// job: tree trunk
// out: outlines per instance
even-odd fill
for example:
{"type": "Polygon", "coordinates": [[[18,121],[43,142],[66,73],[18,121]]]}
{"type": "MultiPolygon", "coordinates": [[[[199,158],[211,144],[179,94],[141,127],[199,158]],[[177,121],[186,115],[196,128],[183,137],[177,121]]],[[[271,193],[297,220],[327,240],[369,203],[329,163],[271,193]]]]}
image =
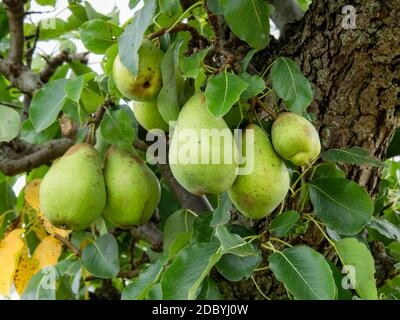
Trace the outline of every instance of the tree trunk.
{"type": "MultiPolygon", "coordinates": [[[[253,66],[260,71],[264,70],[279,56],[292,57],[300,66],[303,72],[313,84],[314,100],[308,110],[317,116],[316,124],[322,140],[323,148],[349,148],[353,146],[359,146],[369,151],[370,155],[384,160],[388,145],[398,125],[398,118],[400,106],[400,0],[358,0],[318,1],[314,0],[303,20],[289,27],[284,40],[271,42],[270,46],[255,57],[253,66]],[[356,11],[356,29],[346,29],[341,25],[345,17],[341,10],[347,5],[353,5],[356,11]]],[[[375,195],[379,187],[379,169],[365,166],[345,166],[347,177],[353,179],[366,188],[371,195],[375,195]]],[[[251,280],[245,280],[235,283],[229,283],[218,277],[219,287],[227,298],[250,299],[263,298],[251,280]]],[[[275,281],[270,271],[256,273],[255,280],[263,293],[274,299],[286,298],[285,289],[275,281]]],[[[308,231],[301,241],[320,250],[324,240],[310,227],[308,231]]]]}

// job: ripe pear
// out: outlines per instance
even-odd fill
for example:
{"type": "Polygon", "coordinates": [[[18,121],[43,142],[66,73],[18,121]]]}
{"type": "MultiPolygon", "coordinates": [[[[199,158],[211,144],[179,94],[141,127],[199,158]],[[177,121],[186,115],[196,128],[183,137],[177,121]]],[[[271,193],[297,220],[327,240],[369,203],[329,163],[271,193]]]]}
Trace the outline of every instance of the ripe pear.
{"type": "Polygon", "coordinates": [[[65,153],[63,157],[53,164],[43,179],[41,184],[39,193],[41,210],[47,218],[53,225],[75,230],[83,230],[90,226],[101,214],[106,202],[106,194],[104,181],[101,169],[101,164],[96,149],[90,145],[86,144],[78,144],[73,146],[65,153]]]}
{"type": "Polygon", "coordinates": [[[133,105],[133,111],[135,115],[136,120],[140,123],[140,125],[148,131],[155,129],[160,129],[168,133],[169,128],[168,124],[164,120],[161,115],[158,108],[156,100],[147,102],[135,102],[133,105]]]}
{"type": "Polygon", "coordinates": [[[239,158],[238,150],[231,132],[223,119],[215,117],[208,109],[204,93],[198,93],[190,98],[183,107],[179,115],[170,146],[169,155],[171,171],[178,182],[186,189],[190,192],[197,195],[216,194],[226,191],[233,183],[236,178],[238,168],[239,158]]]}
{"type": "Polygon", "coordinates": [[[241,213],[247,217],[254,219],[260,219],[270,214],[284,199],[289,189],[290,180],[288,171],[283,161],[275,152],[269,138],[259,126],[251,124],[246,127],[242,134],[242,143],[243,157],[245,157],[245,161],[244,165],[248,165],[253,161],[254,166],[250,173],[246,175],[239,175],[235,182],[228,191],[228,195],[232,202],[241,213]],[[254,144],[250,147],[245,137],[249,130],[254,130],[254,144]]]}
{"type": "Polygon", "coordinates": [[[116,57],[113,66],[113,78],[116,86],[121,93],[127,98],[139,101],[150,101],[155,99],[162,86],[161,68],[160,68],[163,52],[150,41],[145,39],[138,51],[139,60],[138,73],[136,77],[122,64],[118,54],[116,57]]]}
{"type": "Polygon", "coordinates": [[[105,162],[104,175],[107,192],[107,202],[103,214],[106,219],[117,227],[125,229],[131,226],[139,225],[147,222],[151,217],[160,200],[161,194],[161,189],[157,178],[153,172],[146,166],[144,162],[138,155],[134,149],[130,150],[123,150],[115,146],[111,146],[107,152],[105,162]]]}
{"type": "Polygon", "coordinates": [[[305,118],[295,113],[286,112],[280,114],[273,124],[271,133],[273,145],[276,151],[282,158],[290,161],[298,166],[303,166],[309,164],[319,156],[321,149],[321,145],[318,133],[314,126],[305,118]]]}

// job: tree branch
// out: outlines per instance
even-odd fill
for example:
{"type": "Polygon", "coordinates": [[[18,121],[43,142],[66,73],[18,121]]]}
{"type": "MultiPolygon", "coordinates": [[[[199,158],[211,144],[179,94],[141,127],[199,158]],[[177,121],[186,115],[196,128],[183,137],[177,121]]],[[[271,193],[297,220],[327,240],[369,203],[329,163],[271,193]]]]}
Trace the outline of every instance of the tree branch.
{"type": "Polygon", "coordinates": [[[153,251],[158,252],[162,252],[163,248],[163,233],[156,227],[154,223],[150,222],[140,226],[134,227],[131,229],[131,233],[134,238],[137,239],[143,240],[151,244],[153,251]]]}
{"type": "Polygon", "coordinates": [[[13,176],[17,174],[29,171],[35,168],[48,163],[53,160],[61,156],[74,144],[74,140],[66,139],[52,140],[41,145],[36,145],[28,143],[18,139],[16,139],[8,143],[0,144],[0,171],[9,176],[13,176]]]}
{"type": "Polygon", "coordinates": [[[71,54],[64,50],[54,57],[48,60],[48,62],[45,68],[41,71],[40,76],[41,81],[44,83],[48,82],[50,78],[55,72],[59,66],[66,62],[69,62],[74,60],[79,61],[84,64],[87,64],[88,60],[87,56],[89,52],[71,54]]]}
{"type": "Polygon", "coordinates": [[[9,60],[12,64],[17,65],[21,65],[23,60],[24,34],[23,27],[23,23],[25,15],[24,8],[24,0],[5,0],[3,1],[6,6],[9,24],[10,36],[10,41],[9,60]]]}
{"type": "Polygon", "coordinates": [[[80,257],[81,255],[81,251],[67,239],[63,237],[56,233],[55,234],[54,232],[53,237],[61,242],[73,252],[76,256],[80,257]]]}

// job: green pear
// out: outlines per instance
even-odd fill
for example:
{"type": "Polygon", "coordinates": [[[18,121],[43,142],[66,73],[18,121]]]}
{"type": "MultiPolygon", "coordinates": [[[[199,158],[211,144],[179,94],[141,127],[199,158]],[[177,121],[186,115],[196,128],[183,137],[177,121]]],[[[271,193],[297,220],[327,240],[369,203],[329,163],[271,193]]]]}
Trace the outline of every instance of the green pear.
{"type": "Polygon", "coordinates": [[[157,178],[153,172],[146,166],[144,162],[138,155],[134,149],[130,150],[122,150],[115,146],[111,146],[106,155],[104,174],[107,192],[107,202],[103,214],[106,219],[117,227],[125,229],[131,226],[139,225],[147,222],[151,217],[160,200],[161,194],[161,189],[157,178]]]}
{"type": "Polygon", "coordinates": [[[118,54],[116,57],[113,66],[113,78],[116,86],[121,93],[127,98],[139,101],[150,101],[155,99],[162,86],[162,81],[160,65],[164,53],[150,41],[145,39],[138,51],[139,61],[138,73],[136,77],[122,64],[118,54]]]}
{"type": "Polygon", "coordinates": [[[149,131],[153,129],[160,129],[168,133],[169,128],[168,124],[164,120],[161,115],[158,108],[156,100],[147,102],[134,102],[133,106],[133,110],[136,119],[142,127],[149,131]]]}
{"type": "Polygon", "coordinates": [[[314,126],[307,120],[303,117],[297,114],[288,112],[285,112],[280,114],[274,122],[271,130],[272,142],[276,151],[283,159],[291,161],[294,165],[301,166],[308,165],[319,156],[321,149],[321,145],[318,133],[314,126]]]}
{"type": "Polygon", "coordinates": [[[189,99],[180,112],[170,145],[169,155],[171,171],[178,182],[186,189],[190,192],[197,195],[216,194],[226,191],[233,183],[236,178],[238,167],[239,157],[237,148],[231,132],[223,119],[216,117],[209,111],[204,93],[198,93],[189,99]]]}
{"type": "Polygon", "coordinates": [[[245,162],[243,166],[249,165],[253,162],[253,170],[249,170],[249,174],[239,175],[235,182],[228,191],[228,195],[232,202],[241,213],[247,217],[254,219],[260,219],[270,214],[284,199],[289,189],[290,180],[288,171],[284,163],[275,152],[269,138],[260,127],[252,124],[246,127],[242,134],[242,145],[243,155],[245,162]],[[254,142],[249,147],[249,143],[245,137],[249,133],[249,129],[254,131],[254,142]]]}
{"type": "Polygon", "coordinates": [[[50,222],[54,225],[64,227],[75,230],[83,230],[90,226],[101,214],[105,205],[106,199],[106,194],[104,181],[101,169],[101,164],[96,149],[90,145],[86,144],[77,144],[69,149],[58,161],[54,163],[46,174],[41,184],[39,193],[41,210],[50,222]]]}

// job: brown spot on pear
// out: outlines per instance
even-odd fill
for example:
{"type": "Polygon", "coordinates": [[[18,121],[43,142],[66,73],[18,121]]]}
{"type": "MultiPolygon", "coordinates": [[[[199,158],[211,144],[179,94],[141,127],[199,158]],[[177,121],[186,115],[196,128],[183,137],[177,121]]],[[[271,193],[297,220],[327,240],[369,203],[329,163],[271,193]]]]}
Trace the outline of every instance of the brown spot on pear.
{"type": "Polygon", "coordinates": [[[111,146],[107,153],[104,171],[104,175],[107,192],[107,203],[103,215],[107,220],[117,227],[125,229],[134,226],[146,223],[151,217],[160,200],[161,192],[160,186],[157,178],[153,172],[147,167],[141,158],[137,155],[135,150],[123,150],[115,146],[111,146]]]}
{"type": "Polygon", "coordinates": [[[254,219],[260,219],[270,214],[284,199],[289,189],[290,180],[288,171],[284,163],[275,152],[268,137],[261,128],[255,125],[248,125],[242,133],[242,138],[243,156],[245,160],[244,166],[248,165],[252,162],[254,166],[248,175],[239,175],[233,185],[228,191],[228,195],[232,202],[241,213],[247,217],[254,219]],[[248,130],[254,130],[254,145],[250,146],[245,138],[248,130]]]}
{"type": "Polygon", "coordinates": [[[236,178],[238,166],[238,151],[231,132],[223,119],[215,117],[208,109],[205,97],[203,93],[198,93],[190,98],[183,107],[179,115],[170,146],[169,156],[171,171],[178,182],[191,193],[199,195],[208,194],[217,194],[226,191],[233,183],[236,178]]]}
{"type": "Polygon", "coordinates": [[[288,112],[285,112],[280,114],[273,124],[271,132],[272,140],[273,145],[276,151],[282,158],[290,161],[296,165],[301,166],[307,165],[319,157],[321,149],[321,145],[318,133],[314,126],[305,118],[297,114],[288,112]]]}
{"type": "Polygon", "coordinates": [[[162,86],[161,68],[160,68],[163,52],[150,41],[145,39],[138,51],[139,59],[138,73],[136,77],[122,64],[118,54],[116,57],[113,66],[113,78],[116,86],[121,93],[126,97],[133,100],[142,101],[150,101],[155,99],[162,86]]]}
{"type": "Polygon", "coordinates": [[[105,185],[101,171],[101,164],[96,149],[90,145],[86,144],[77,144],[70,148],[58,161],[53,163],[43,179],[40,186],[40,206],[42,211],[46,217],[53,225],[75,230],[83,230],[90,226],[100,215],[105,205],[106,199],[105,185]]]}

